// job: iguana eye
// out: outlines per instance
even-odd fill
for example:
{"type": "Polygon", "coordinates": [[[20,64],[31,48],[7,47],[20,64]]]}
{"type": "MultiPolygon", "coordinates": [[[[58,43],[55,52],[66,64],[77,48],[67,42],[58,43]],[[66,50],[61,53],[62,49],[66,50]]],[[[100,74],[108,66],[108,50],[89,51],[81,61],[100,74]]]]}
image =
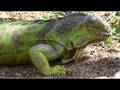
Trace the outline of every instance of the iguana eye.
{"type": "Polygon", "coordinates": [[[92,23],[91,23],[93,27],[98,28],[99,28],[103,27],[101,23],[99,21],[95,20],[96,21],[92,21],[92,23]]]}

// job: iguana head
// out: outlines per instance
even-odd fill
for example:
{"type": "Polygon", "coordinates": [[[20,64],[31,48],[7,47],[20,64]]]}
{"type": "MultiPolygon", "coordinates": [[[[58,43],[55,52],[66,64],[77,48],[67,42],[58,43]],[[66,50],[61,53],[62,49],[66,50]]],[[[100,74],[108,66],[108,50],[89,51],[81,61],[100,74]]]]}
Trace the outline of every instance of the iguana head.
{"type": "MultiPolygon", "coordinates": [[[[111,34],[111,29],[108,23],[103,20],[102,18],[88,15],[84,15],[81,20],[77,19],[80,21],[77,21],[77,25],[73,28],[72,33],[72,35],[70,37],[70,41],[77,47],[82,46],[80,45],[84,45],[91,42],[95,42],[107,40],[107,39],[111,34]]],[[[81,16],[80,16],[76,18],[81,18],[81,16]]]]}
{"type": "Polygon", "coordinates": [[[103,19],[99,17],[89,16],[88,19],[87,18],[85,23],[87,30],[86,28],[87,32],[92,33],[90,34],[94,36],[92,38],[95,40],[105,40],[111,35],[111,31],[112,31],[108,23],[103,20],[103,19]]]}

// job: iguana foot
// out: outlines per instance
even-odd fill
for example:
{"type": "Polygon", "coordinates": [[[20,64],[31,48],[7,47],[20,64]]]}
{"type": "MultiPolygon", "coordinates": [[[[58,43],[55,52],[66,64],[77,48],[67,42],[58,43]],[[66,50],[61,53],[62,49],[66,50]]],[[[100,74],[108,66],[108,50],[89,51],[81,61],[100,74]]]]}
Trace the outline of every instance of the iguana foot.
{"type": "Polygon", "coordinates": [[[67,69],[63,66],[57,65],[53,67],[52,68],[51,66],[49,70],[44,72],[43,74],[47,76],[55,75],[55,76],[68,75],[72,75],[72,70],[71,69],[67,69]]]}
{"type": "Polygon", "coordinates": [[[56,65],[57,66],[51,67],[46,71],[43,72],[44,75],[49,76],[54,75],[58,76],[61,75],[65,75],[66,69],[64,66],[56,65]]]}
{"type": "Polygon", "coordinates": [[[51,67],[50,72],[51,75],[65,75],[66,68],[63,66],[57,65],[53,67],[51,67]]]}

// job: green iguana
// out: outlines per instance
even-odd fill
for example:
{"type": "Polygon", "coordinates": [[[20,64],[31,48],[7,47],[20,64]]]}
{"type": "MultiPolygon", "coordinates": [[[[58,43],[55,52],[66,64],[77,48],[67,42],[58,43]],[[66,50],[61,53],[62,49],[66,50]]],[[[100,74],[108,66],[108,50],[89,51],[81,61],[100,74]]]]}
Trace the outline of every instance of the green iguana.
{"type": "Polygon", "coordinates": [[[60,18],[48,20],[42,20],[44,21],[39,20],[27,21],[8,21],[0,22],[0,65],[17,65],[28,64],[32,63],[37,69],[38,71],[44,75],[58,75],[65,74],[67,70],[66,68],[60,65],[59,65],[53,66],[55,67],[50,66],[49,62],[55,60],[59,58],[61,58],[62,63],[67,63],[74,60],[79,59],[82,57],[82,53],[85,47],[89,44],[94,42],[106,40],[110,35],[111,29],[108,24],[101,19],[96,17],[80,13],[78,14],[74,14],[60,18]]]}

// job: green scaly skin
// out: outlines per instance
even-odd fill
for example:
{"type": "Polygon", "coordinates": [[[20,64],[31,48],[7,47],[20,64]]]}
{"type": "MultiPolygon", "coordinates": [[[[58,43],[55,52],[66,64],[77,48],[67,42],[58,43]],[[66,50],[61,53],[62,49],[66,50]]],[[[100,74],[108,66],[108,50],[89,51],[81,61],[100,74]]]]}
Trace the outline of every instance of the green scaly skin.
{"type": "Polygon", "coordinates": [[[55,67],[50,66],[49,61],[52,61],[61,58],[63,59],[61,59],[63,63],[67,63],[71,61],[79,56],[79,58],[82,56],[82,52],[87,45],[93,42],[101,41],[105,40],[109,37],[111,29],[110,28],[108,24],[101,19],[96,17],[91,16],[80,13],[81,14],[76,14],[70,15],[65,17],[52,20],[42,21],[37,20],[33,21],[27,21],[1,22],[0,25],[0,65],[14,65],[19,64],[17,65],[23,64],[27,64],[31,63],[36,67],[39,72],[45,75],[58,75],[65,74],[67,70],[65,67],[58,65],[53,66],[55,67]],[[79,51],[79,55],[78,54],[79,51]]]}

